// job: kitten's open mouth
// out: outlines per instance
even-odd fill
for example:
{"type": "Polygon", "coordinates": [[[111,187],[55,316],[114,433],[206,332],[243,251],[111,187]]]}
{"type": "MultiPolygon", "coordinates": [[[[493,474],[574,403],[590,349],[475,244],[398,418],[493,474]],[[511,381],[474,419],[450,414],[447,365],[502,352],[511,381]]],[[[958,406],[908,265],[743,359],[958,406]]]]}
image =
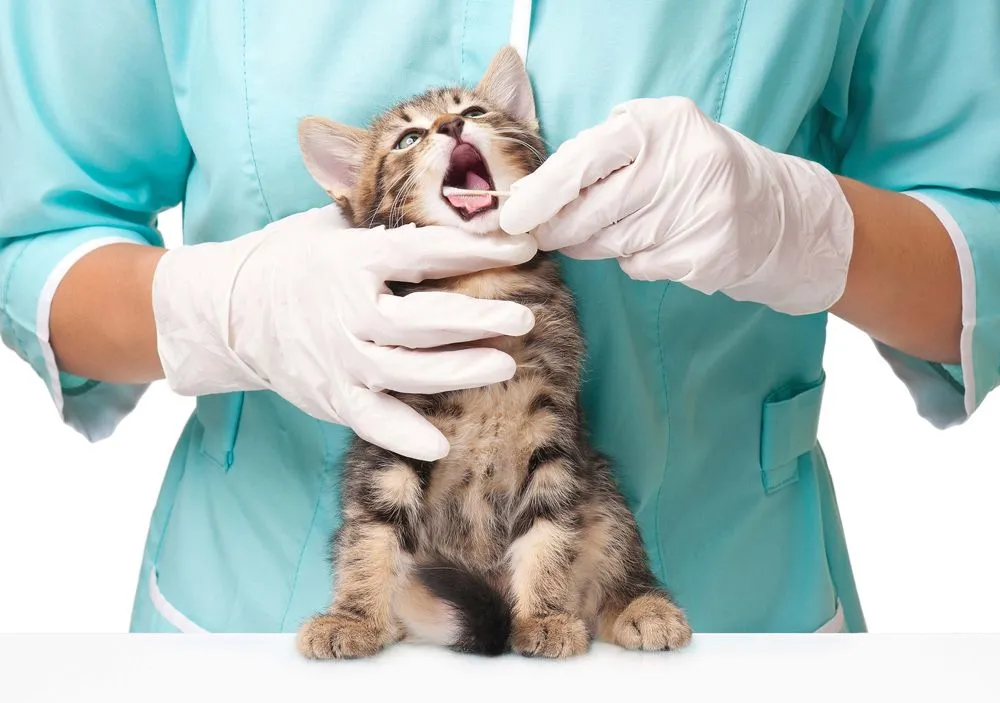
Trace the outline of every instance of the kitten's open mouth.
{"type": "MultiPolygon", "coordinates": [[[[442,188],[456,188],[468,190],[494,190],[494,184],[488,168],[480,152],[471,143],[463,142],[456,146],[452,152],[448,169],[442,184],[442,188]]],[[[446,197],[442,192],[442,197],[463,220],[468,221],[480,214],[498,207],[498,198],[490,195],[469,195],[449,193],[446,197]]]]}

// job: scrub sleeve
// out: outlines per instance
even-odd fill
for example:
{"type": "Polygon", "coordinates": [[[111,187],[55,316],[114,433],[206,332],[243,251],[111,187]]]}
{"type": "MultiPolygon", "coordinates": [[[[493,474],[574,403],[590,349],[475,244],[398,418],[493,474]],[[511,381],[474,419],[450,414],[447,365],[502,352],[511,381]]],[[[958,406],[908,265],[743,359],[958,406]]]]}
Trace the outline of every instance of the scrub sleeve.
{"type": "Polygon", "coordinates": [[[49,341],[49,312],[54,292],[70,266],[98,247],[117,242],[163,246],[156,228],[156,214],[181,202],[192,157],[176,109],[153,3],[130,0],[106,0],[102,16],[94,19],[87,3],[4,2],[0,7],[0,187],[0,334],[4,343],[30,364],[45,384],[63,421],[92,441],[106,438],[135,406],[147,386],[113,385],[59,373],[49,341]]]}
{"type": "MultiPolygon", "coordinates": [[[[828,102],[845,107],[840,119],[835,109],[832,132],[841,174],[884,189],[902,192],[920,200],[938,216],[954,243],[961,272],[963,309],[960,365],[927,363],[877,342],[876,347],[913,395],[919,413],[939,429],[965,422],[1000,381],[1000,40],[1000,4],[971,0],[943,3],[911,1],[873,3],[859,35],[854,65],[840,65],[829,87],[828,102]]],[[[845,24],[854,19],[846,12],[845,24]]]]}

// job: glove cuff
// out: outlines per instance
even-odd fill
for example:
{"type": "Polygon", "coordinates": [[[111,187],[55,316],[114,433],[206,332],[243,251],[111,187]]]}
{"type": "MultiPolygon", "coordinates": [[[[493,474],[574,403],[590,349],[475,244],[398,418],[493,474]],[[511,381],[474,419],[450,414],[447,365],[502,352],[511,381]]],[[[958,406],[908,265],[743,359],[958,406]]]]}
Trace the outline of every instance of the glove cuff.
{"type": "Polygon", "coordinates": [[[792,315],[812,314],[827,311],[843,295],[853,248],[855,230],[853,211],[838,181],[831,172],[819,164],[796,156],[769,152],[772,158],[768,170],[772,178],[775,204],[780,214],[778,240],[765,262],[749,277],[723,292],[737,300],[750,300],[765,304],[777,311],[792,315]]]}
{"type": "Polygon", "coordinates": [[[267,235],[263,230],[228,242],[191,245],[168,251],[160,260],[153,277],[152,298],[159,358],[169,387],[179,394],[191,396],[264,389],[266,385],[235,353],[230,346],[230,305],[233,288],[240,269],[267,235]]]}

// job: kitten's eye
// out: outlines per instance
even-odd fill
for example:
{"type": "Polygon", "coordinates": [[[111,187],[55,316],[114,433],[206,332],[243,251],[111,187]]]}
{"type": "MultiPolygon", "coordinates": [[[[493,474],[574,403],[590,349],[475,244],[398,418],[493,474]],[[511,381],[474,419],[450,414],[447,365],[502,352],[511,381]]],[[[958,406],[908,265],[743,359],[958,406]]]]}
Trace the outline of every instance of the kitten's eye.
{"type": "Polygon", "coordinates": [[[476,118],[484,116],[486,113],[482,108],[476,107],[471,107],[462,112],[462,116],[468,118],[476,118]]]}
{"type": "Polygon", "coordinates": [[[405,149],[417,143],[422,138],[422,131],[411,130],[403,135],[401,139],[395,144],[394,149],[399,150],[405,149]]]}

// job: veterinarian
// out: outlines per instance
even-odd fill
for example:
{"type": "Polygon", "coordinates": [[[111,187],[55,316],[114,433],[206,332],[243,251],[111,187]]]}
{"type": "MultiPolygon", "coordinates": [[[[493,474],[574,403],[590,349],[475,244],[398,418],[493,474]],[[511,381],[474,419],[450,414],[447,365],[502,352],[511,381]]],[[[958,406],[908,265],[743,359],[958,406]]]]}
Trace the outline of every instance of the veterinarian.
{"type": "Polygon", "coordinates": [[[527,331],[533,322],[520,306],[452,297],[404,301],[381,296],[384,280],[443,276],[524,262],[540,249],[561,251],[589,344],[585,407],[595,443],[614,458],[623,490],[636,514],[656,573],[686,610],[696,631],[863,631],[865,627],[831,480],[816,434],[825,380],[821,361],[829,312],[865,330],[933,426],[954,426],[975,411],[1000,376],[1000,8],[982,0],[944,2],[844,0],[622,2],[480,1],[207,3],[100,0],[55,3],[3,0],[0,9],[0,323],[3,339],[40,375],[64,421],[94,441],[108,436],[158,378],[199,400],[167,469],[142,562],[132,621],[134,631],[292,631],[328,599],[327,538],[338,523],[336,478],[351,431],[403,454],[431,461],[449,450],[441,434],[381,390],[429,392],[494,383],[513,374],[512,360],[496,350],[442,351],[441,344],[527,331]],[[295,137],[298,118],[314,113],[359,126],[383,106],[430,86],[476,81],[495,51],[509,41],[526,59],[551,160],[516,186],[500,215],[510,238],[478,239],[452,230],[349,232],[301,163],[295,137]],[[186,248],[164,255],[155,215],[182,202],[186,248]]]}

